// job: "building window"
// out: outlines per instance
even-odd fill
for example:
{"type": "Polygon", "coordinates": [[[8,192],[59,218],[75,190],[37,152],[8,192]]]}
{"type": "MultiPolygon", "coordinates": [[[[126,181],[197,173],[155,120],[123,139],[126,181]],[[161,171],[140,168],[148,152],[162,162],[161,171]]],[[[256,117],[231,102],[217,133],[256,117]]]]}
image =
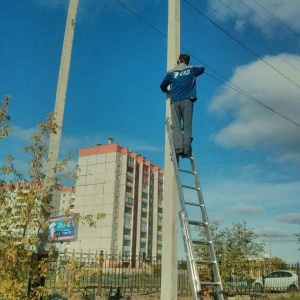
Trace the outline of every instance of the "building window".
{"type": "Polygon", "coordinates": [[[120,181],[121,178],[120,175],[117,175],[117,181],[120,181]]]}
{"type": "Polygon", "coordinates": [[[115,207],[115,212],[118,213],[118,206],[115,207]]]}
{"type": "Polygon", "coordinates": [[[133,178],[131,177],[127,177],[126,181],[130,183],[133,183],[133,178]]]}
{"type": "Polygon", "coordinates": [[[125,197],[125,202],[131,204],[133,204],[133,198],[129,197],[125,197]]]}
{"type": "Polygon", "coordinates": [[[116,225],[118,222],[118,218],[116,216],[114,220],[116,221],[114,221],[116,225]]]}
{"type": "Polygon", "coordinates": [[[142,228],[147,228],[147,223],[146,222],[142,222],[142,228]]]}
{"type": "Polygon", "coordinates": [[[127,172],[132,173],[133,173],[134,169],[132,167],[128,166],[127,167],[127,172]]]}
{"type": "Polygon", "coordinates": [[[134,163],[134,159],[132,157],[128,157],[128,162],[132,163],[133,164],[134,163]]]}

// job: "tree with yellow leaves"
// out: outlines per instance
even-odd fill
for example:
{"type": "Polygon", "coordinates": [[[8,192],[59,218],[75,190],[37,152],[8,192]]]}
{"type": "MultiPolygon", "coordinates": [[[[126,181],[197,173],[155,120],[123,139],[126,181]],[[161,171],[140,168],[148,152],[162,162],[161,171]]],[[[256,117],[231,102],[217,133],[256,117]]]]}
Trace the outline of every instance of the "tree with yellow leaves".
{"type": "MultiPolygon", "coordinates": [[[[57,127],[55,121],[54,114],[50,113],[45,122],[38,124],[36,131],[30,138],[31,142],[24,150],[29,157],[28,162],[28,175],[25,175],[18,170],[14,157],[6,155],[4,165],[0,166],[0,283],[0,298],[9,299],[40,299],[51,292],[44,283],[49,276],[55,276],[59,270],[53,269],[53,262],[57,257],[56,248],[48,245],[47,234],[49,219],[53,211],[53,196],[60,187],[60,177],[56,174],[65,170],[72,156],[71,152],[66,158],[59,161],[55,167],[55,178],[47,178],[44,169],[48,159],[48,146],[50,135],[56,133],[57,127]],[[47,179],[52,183],[46,184],[47,179]]],[[[10,97],[6,96],[0,103],[0,139],[6,138],[11,130],[10,123],[10,118],[8,110],[10,97]]],[[[72,291],[78,282],[71,283],[65,283],[60,279],[60,288],[62,292],[72,291]]],[[[75,278],[82,276],[84,269],[74,268],[73,273],[75,278]]],[[[83,218],[92,225],[95,226],[95,217],[90,215],[83,218]]],[[[75,170],[67,176],[75,180],[76,174],[75,170]]],[[[96,219],[104,218],[104,214],[97,214],[96,219]]],[[[75,293],[72,299],[79,299],[75,293]]],[[[76,261],[69,267],[76,266],[76,261]]],[[[92,270],[84,270],[88,273],[92,270]]]]}

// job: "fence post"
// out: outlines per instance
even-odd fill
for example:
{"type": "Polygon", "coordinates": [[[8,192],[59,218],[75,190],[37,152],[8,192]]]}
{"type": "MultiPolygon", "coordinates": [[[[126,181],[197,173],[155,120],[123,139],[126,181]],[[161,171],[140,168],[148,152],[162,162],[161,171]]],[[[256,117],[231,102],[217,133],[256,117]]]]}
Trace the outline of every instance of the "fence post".
{"type": "Polygon", "coordinates": [[[101,269],[100,268],[98,279],[98,283],[97,292],[100,297],[101,295],[101,291],[102,281],[103,265],[103,250],[101,250],[100,253],[99,265],[101,269]]]}
{"type": "Polygon", "coordinates": [[[297,262],[296,267],[298,279],[298,287],[300,287],[300,275],[299,262],[297,262]]]}

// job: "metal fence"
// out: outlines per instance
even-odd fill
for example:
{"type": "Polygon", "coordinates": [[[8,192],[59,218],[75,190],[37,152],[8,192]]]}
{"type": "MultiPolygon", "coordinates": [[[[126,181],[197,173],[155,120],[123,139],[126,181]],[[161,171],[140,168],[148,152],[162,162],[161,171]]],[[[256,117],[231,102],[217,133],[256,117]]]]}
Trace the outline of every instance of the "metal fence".
{"type": "MultiPolygon", "coordinates": [[[[51,288],[55,292],[64,294],[69,293],[90,294],[84,299],[93,299],[93,295],[100,295],[108,297],[109,293],[113,294],[119,287],[124,295],[139,295],[156,293],[160,293],[161,277],[161,261],[155,258],[133,257],[107,254],[102,252],[94,253],[73,252],[59,255],[57,259],[51,263],[52,266],[46,279],[46,286],[51,288]]],[[[298,291],[300,286],[299,277],[300,273],[299,264],[278,264],[270,263],[266,260],[259,262],[249,261],[243,268],[243,273],[239,272],[240,269],[236,266],[226,271],[226,274],[221,274],[223,284],[225,292],[229,295],[242,294],[249,294],[273,291],[285,291],[294,292],[298,291]]],[[[185,295],[190,293],[190,289],[187,271],[187,265],[185,260],[179,260],[177,277],[178,281],[178,294],[185,295]]],[[[200,275],[201,279],[207,281],[212,280],[212,272],[204,267],[200,271],[200,275]]]]}

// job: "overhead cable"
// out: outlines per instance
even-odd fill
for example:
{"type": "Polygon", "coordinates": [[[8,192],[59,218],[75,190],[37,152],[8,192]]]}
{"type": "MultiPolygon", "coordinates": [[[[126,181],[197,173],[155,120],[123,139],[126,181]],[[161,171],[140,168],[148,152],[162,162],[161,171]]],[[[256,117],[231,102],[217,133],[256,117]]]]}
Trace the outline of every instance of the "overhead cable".
{"type": "Polygon", "coordinates": [[[299,37],[300,37],[300,35],[296,32],[290,27],[285,23],[282,21],[277,17],[273,14],[267,9],[263,6],[257,1],[255,0],[251,0],[254,2],[258,5],[263,9],[266,11],[275,19],[280,23],[290,30],[292,32],[299,37]]]}
{"type": "Polygon", "coordinates": [[[247,50],[270,67],[290,82],[299,88],[300,88],[300,85],[296,83],[296,82],[292,80],[276,68],[268,62],[263,58],[258,55],[257,53],[252,50],[247,46],[241,42],[231,34],[219,25],[206,15],[202,12],[199,10],[189,2],[187,0],[183,0],[198,13],[208,20],[209,21],[219,29],[231,38],[236,42],[247,50]]]}
{"type": "MultiPolygon", "coordinates": [[[[251,100],[255,101],[255,102],[276,114],[297,126],[299,126],[300,128],[300,124],[294,121],[280,113],[263,103],[263,102],[252,96],[242,89],[221,75],[219,74],[211,68],[206,65],[193,55],[183,48],[181,46],[181,49],[188,53],[194,58],[205,66],[207,67],[220,77],[223,78],[224,81],[223,81],[212,75],[206,72],[205,74],[206,74],[211,77],[232,89],[243,95],[251,100]]],[[[163,33],[163,32],[159,30],[147,21],[118,0],[115,0],[118,4],[122,6],[127,10],[138,18],[158,33],[167,39],[167,35],[163,33]]]]}
{"type": "Polygon", "coordinates": [[[297,48],[298,51],[299,49],[299,48],[297,44],[296,44],[290,39],[280,31],[276,28],[270,23],[263,18],[254,10],[243,2],[244,1],[239,0],[237,0],[250,10],[256,15],[264,22],[274,29],[276,31],[282,36],[286,39],[297,48]]]}

